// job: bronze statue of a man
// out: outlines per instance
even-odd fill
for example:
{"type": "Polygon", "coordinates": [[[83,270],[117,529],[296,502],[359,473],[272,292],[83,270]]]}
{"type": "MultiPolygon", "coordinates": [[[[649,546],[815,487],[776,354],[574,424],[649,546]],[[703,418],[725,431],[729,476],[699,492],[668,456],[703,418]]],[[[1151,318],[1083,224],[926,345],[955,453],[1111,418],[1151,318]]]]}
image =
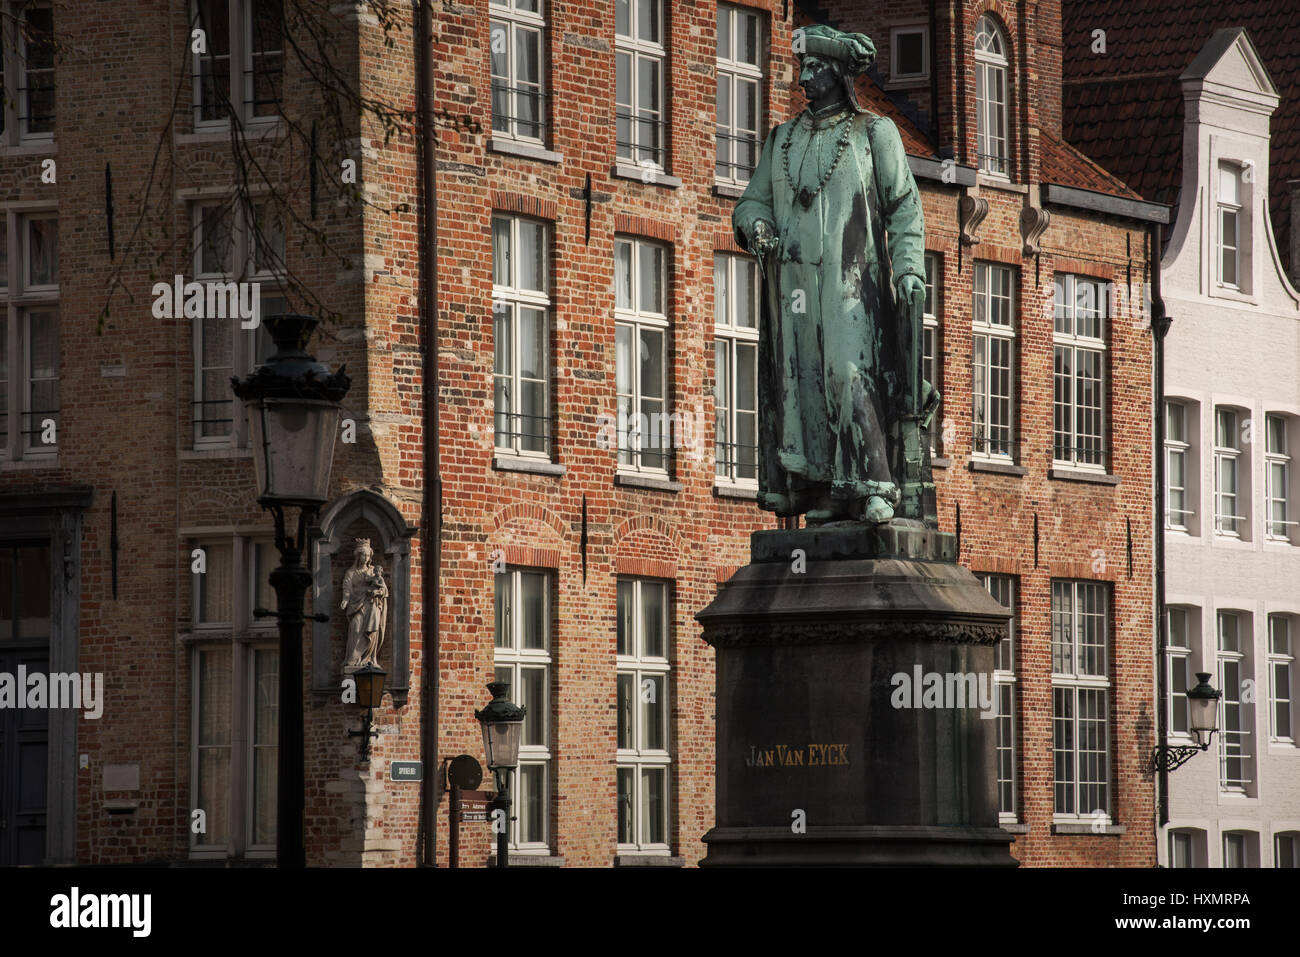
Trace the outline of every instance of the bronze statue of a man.
{"type": "Polygon", "coordinates": [[[738,242],[758,259],[764,285],[758,372],[759,424],[759,507],[784,515],[805,514],[810,524],[846,520],[880,523],[890,521],[902,501],[907,518],[922,519],[920,497],[930,477],[919,434],[924,411],[932,414],[938,396],[921,378],[921,315],[925,293],[922,204],[895,124],[858,106],[852,79],[868,69],[876,54],[870,38],[819,25],[796,31],[794,49],[800,56],[800,83],[809,101],[806,111],[770,132],[753,177],[732,214],[738,242]]]}

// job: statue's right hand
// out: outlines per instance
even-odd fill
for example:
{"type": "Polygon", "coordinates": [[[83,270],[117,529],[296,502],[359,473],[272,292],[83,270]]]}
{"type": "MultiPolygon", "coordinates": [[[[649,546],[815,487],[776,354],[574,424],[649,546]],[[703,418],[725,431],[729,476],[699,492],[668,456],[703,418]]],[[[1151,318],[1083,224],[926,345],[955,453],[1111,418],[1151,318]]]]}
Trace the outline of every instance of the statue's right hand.
{"type": "Polygon", "coordinates": [[[761,259],[777,248],[778,238],[773,226],[764,220],[760,220],[755,223],[750,237],[749,250],[752,254],[761,259]]]}

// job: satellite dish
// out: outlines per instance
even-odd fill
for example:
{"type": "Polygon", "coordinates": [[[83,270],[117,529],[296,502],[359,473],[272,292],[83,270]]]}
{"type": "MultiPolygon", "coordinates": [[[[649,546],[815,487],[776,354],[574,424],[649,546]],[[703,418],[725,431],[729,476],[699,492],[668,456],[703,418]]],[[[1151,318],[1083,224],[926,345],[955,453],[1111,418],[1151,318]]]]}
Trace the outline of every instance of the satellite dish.
{"type": "Polygon", "coordinates": [[[453,786],[466,790],[475,790],[481,782],[483,777],[481,765],[472,755],[462,754],[454,758],[449,763],[447,773],[448,782],[453,786]]]}

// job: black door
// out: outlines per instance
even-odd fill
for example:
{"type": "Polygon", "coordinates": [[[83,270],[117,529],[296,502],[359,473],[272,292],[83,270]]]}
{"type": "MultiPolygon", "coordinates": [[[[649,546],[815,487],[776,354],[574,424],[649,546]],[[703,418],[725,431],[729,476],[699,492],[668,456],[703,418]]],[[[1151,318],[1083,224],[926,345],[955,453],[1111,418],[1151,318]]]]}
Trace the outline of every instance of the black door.
{"type": "MultiPolygon", "coordinates": [[[[45,856],[47,804],[48,710],[19,707],[16,699],[0,710],[0,866],[43,864],[45,856]]],[[[49,655],[51,585],[48,543],[26,545],[0,544],[0,673],[15,684],[14,693],[25,703],[27,689],[18,683],[21,674],[48,673],[49,655]]]]}

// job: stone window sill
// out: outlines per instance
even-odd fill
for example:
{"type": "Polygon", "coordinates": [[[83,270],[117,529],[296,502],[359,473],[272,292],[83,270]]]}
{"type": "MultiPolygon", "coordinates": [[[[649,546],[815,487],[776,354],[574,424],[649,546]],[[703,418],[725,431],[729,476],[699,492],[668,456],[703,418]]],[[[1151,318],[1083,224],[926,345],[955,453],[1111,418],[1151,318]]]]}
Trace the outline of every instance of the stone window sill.
{"type": "Polygon", "coordinates": [[[650,185],[657,185],[675,189],[682,186],[682,180],[665,172],[657,167],[648,166],[644,167],[620,161],[611,170],[611,175],[617,178],[632,180],[650,185]],[[650,178],[645,179],[648,173],[650,178]]]}
{"type": "Polygon", "coordinates": [[[566,472],[565,466],[546,460],[506,455],[495,455],[492,464],[493,469],[503,471],[512,471],[557,477],[562,477],[566,472]]]}
{"type": "Polygon", "coordinates": [[[0,155],[17,157],[22,156],[54,154],[56,152],[55,143],[52,139],[26,141],[14,144],[0,144],[0,155]]]}
{"type": "Polygon", "coordinates": [[[968,461],[968,469],[973,472],[984,472],[1018,477],[1022,477],[1028,474],[1028,469],[1009,462],[986,460],[973,458],[968,461]]]}
{"type": "Polygon", "coordinates": [[[725,484],[714,484],[713,489],[714,497],[756,501],[757,496],[757,488],[744,486],[725,484]]]}
{"type": "Polygon", "coordinates": [[[1030,832],[1030,828],[1028,824],[1016,822],[1006,822],[999,825],[1002,829],[1010,833],[1018,835],[1025,835],[1030,832]]]}
{"type": "Polygon", "coordinates": [[[1112,474],[1057,466],[1048,470],[1048,479],[1072,481],[1104,485],[1117,486],[1122,482],[1120,476],[1112,474]]]}
{"type": "Polygon", "coordinates": [[[33,455],[20,459],[0,459],[0,471],[27,471],[48,468],[59,468],[58,454],[33,455]]]}
{"type": "Polygon", "coordinates": [[[559,164],[563,162],[563,154],[546,148],[538,144],[528,143],[494,135],[489,142],[489,149],[493,152],[550,163],[559,164]]]}
{"type": "Polygon", "coordinates": [[[685,861],[684,857],[653,855],[617,854],[615,860],[615,867],[684,867],[685,861]]]}
{"type": "Polygon", "coordinates": [[[182,449],[178,451],[178,460],[183,461],[188,461],[208,459],[229,459],[252,458],[251,448],[235,448],[226,446],[224,447],[211,447],[182,449]]]}
{"type": "MultiPolygon", "coordinates": [[[[514,852],[507,855],[507,861],[508,867],[560,868],[565,866],[565,860],[563,856],[548,854],[530,854],[514,852]]],[[[496,853],[490,853],[487,862],[488,867],[496,866],[496,853]]]]}
{"type": "Polygon", "coordinates": [[[937,456],[931,457],[931,466],[937,468],[942,468],[946,469],[952,466],[952,459],[947,457],[937,456]]]}
{"type": "Polygon", "coordinates": [[[614,484],[618,486],[648,489],[673,492],[680,492],[683,487],[681,482],[662,477],[653,477],[636,473],[622,472],[615,472],[614,484]]]}
{"type": "Polygon", "coordinates": [[[715,182],[713,189],[713,195],[731,199],[738,199],[744,194],[746,187],[728,183],[721,183],[715,182]]]}
{"type": "Polygon", "coordinates": [[[1027,185],[1014,183],[1009,177],[995,175],[980,171],[976,174],[976,181],[979,187],[985,187],[1025,195],[1029,191],[1027,185]]]}
{"type": "Polygon", "coordinates": [[[1084,821],[1065,823],[1060,822],[1051,824],[1051,833],[1055,835],[1115,836],[1120,836],[1126,833],[1126,826],[1119,824],[1109,824],[1098,826],[1093,823],[1084,821]]]}

